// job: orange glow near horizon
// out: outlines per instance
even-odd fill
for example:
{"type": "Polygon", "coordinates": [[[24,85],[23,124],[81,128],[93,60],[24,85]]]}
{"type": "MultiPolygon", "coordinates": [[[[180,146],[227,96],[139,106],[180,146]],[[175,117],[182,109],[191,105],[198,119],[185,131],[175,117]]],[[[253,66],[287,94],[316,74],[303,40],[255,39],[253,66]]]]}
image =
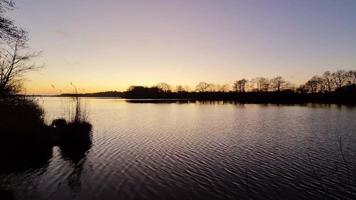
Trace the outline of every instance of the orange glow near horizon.
{"type": "Polygon", "coordinates": [[[272,1],[244,0],[230,1],[226,0],[216,1],[207,0],[195,1],[174,0],[170,1],[160,0],[145,1],[107,0],[50,1],[40,0],[35,4],[29,1],[18,0],[16,9],[9,13],[18,25],[28,30],[30,38],[29,46],[33,49],[43,51],[42,56],[36,59],[36,63],[46,65],[42,71],[30,73],[26,78],[24,94],[55,94],[74,91],[69,82],[73,82],[83,92],[95,92],[113,90],[124,91],[131,85],[152,86],[160,82],[165,82],[173,86],[180,85],[187,85],[192,89],[201,81],[218,84],[231,84],[236,80],[243,78],[268,77],[282,76],[287,80],[297,85],[303,83],[315,74],[320,74],[327,70],[333,71],[337,69],[356,69],[356,39],[356,25],[355,2],[294,1],[270,0],[272,1]]]}

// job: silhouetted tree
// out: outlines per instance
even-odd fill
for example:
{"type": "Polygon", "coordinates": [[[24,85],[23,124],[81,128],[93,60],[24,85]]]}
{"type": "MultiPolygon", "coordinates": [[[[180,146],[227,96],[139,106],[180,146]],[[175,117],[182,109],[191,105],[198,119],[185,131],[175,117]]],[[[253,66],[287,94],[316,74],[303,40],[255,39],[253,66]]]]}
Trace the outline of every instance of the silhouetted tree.
{"type": "Polygon", "coordinates": [[[239,92],[239,88],[238,81],[235,81],[232,86],[233,91],[235,92],[239,92]]]}
{"type": "Polygon", "coordinates": [[[333,77],[331,75],[330,71],[326,71],[326,73],[325,71],[322,77],[323,78],[323,82],[325,86],[324,86],[329,93],[330,91],[334,90],[333,77]]]}
{"type": "Polygon", "coordinates": [[[270,83],[268,79],[263,77],[259,77],[255,78],[251,81],[256,84],[256,87],[257,91],[261,91],[265,92],[269,90],[270,83]]]}
{"type": "Polygon", "coordinates": [[[347,75],[348,81],[350,86],[350,84],[356,84],[356,70],[351,70],[346,73],[347,75]]]}
{"type": "Polygon", "coordinates": [[[166,92],[171,92],[172,90],[172,88],[169,84],[162,82],[156,85],[158,86],[155,87],[159,88],[162,92],[168,93],[166,92]]]}
{"type": "Polygon", "coordinates": [[[233,83],[233,88],[235,92],[245,92],[246,84],[248,81],[245,79],[240,79],[242,80],[235,81],[234,85],[233,83]]]}
{"type": "Polygon", "coordinates": [[[305,85],[305,89],[309,92],[311,93],[315,93],[324,91],[323,84],[323,79],[321,77],[317,76],[313,76],[305,85]]]}
{"type": "Polygon", "coordinates": [[[308,93],[309,92],[308,89],[305,84],[303,84],[299,86],[296,90],[296,92],[301,93],[308,93]]]}
{"type": "Polygon", "coordinates": [[[276,77],[272,79],[271,79],[270,83],[271,81],[271,86],[274,91],[276,91],[280,92],[281,90],[284,86],[286,82],[283,77],[279,76],[276,77]]]}
{"type": "Polygon", "coordinates": [[[18,36],[23,30],[19,28],[14,24],[13,20],[10,19],[5,16],[6,11],[13,9],[15,4],[14,3],[12,0],[0,0],[0,39],[6,40],[7,39],[11,39],[18,36]]]}
{"type": "Polygon", "coordinates": [[[152,87],[136,86],[131,86],[127,89],[126,93],[126,97],[129,98],[156,98],[160,97],[161,92],[162,93],[160,88],[156,87],[152,87]]]}
{"type": "Polygon", "coordinates": [[[208,83],[204,82],[200,82],[196,87],[196,91],[199,92],[208,92],[209,90],[210,85],[208,83]]]}
{"type": "Polygon", "coordinates": [[[180,93],[185,92],[186,92],[185,88],[181,85],[177,85],[179,86],[176,86],[176,92],[180,93]]]}
{"type": "Polygon", "coordinates": [[[30,71],[38,69],[39,67],[33,64],[29,63],[33,57],[37,57],[38,53],[28,53],[25,51],[27,48],[26,43],[27,45],[27,37],[26,32],[22,32],[22,33],[14,37],[10,40],[7,40],[5,44],[2,45],[2,49],[0,52],[0,93],[15,93],[19,91],[21,87],[21,82],[23,75],[30,71]]]}
{"type": "Polygon", "coordinates": [[[21,82],[23,75],[32,70],[38,69],[38,67],[32,64],[29,64],[29,61],[34,57],[38,55],[37,53],[29,53],[25,52],[27,45],[28,38],[27,36],[27,32],[15,26],[12,20],[4,17],[4,13],[8,10],[14,7],[13,1],[7,0],[0,0],[0,39],[2,40],[0,44],[0,95],[15,93],[19,91],[21,87],[21,82]]]}
{"type": "Polygon", "coordinates": [[[331,75],[333,79],[333,81],[335,85],[335,89],[341,88],[343,86],[347,83],[347,79],[346,72],[343,70],[337,70],[337,71],[331,74],[331,75]]]}
{"type": "Polygon", "coordinates": [[[342,70],[336,70],[338,71],[332,73],[329,71],[324,72],[322,76],[313,76],[304,86],[305,90],[312,93],[319,92],[331,92],[339,89],[345,86],[349,85],[356,84],[356,71],[352,70],[348,71],[342,70]]]}

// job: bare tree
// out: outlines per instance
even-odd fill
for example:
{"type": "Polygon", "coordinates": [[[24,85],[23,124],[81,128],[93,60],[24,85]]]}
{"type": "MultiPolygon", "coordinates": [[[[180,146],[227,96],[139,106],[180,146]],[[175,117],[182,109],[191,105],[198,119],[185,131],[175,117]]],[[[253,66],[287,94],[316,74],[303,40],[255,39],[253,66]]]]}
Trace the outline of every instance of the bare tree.
{"type": "Polygon", "coordinates": [[[5,11],[11,10],[13,9],[15,5],[13,1],[11,0],[0,0],[0,39],[10,39],[18,36],[23,30],[19,28],[14,24],[13,20],[10,19],[3,15],[7,12],[5,11]]]}
{"type": "Polygon", "coordinates": [[[22,32],[12,39],[7,41],[6,43],[1,46],[0,55],[0,93],[6,94],[7,93],[14,93],[19,92],[24,75],[28,72],[41,68],[31,63],[30,62],[32,58],[36,57],[39,53],[30,53],[26,52],[27,46],[26,47],[27,40],[27,36],[26,32],[22,31],[22,32]]]}
{"type": "Polygon", "coordinates": [[[276,77],[272,79],[271,79],[270,83],[271,81],[271,87],[272,87],[274,91],[276,91],[280,92],[281,90],[284,86],[286,82],[283,77],[279,76],[276,77]]]}
{"type": "Polygon", "coordinates": [[[157,84],[156,88],[157,87],[163,92],[167,92],[165,93],[170,92],[172,91],[172,88],[169,84],[162,82],[158,84],[157,84]]]}
{"type": "Polygon", "coordinates": [[[270,83],[268,79],[263,77],[259,77],[255,78],[251,81],[256,84],[256,89],[259,91],[268,91],[270,86],[270,83]]]}
{"type": "Polygon", "coordinates": [[[246,90],[246,85],[248,81],[246,79],[242,79],[238,81],[238,82],[240,86],[240,90],[241,92],[245,92],[246,90]]]}
{"type": "Polygon", "coordinates": [[[335,89],[340,88],[345,85],[346,81],[347,81],[346,76],[346,72],[343,70],[338,70],[330,75],[333,77],[333,81],[335,85],[335,89]]]}
{"type": "Polygon", "coordinates": [[[239,88],[238,81],[235,81],[232,86],[233,91],[238,92],[239,92],[239,88]]]}
{"type": "Polygon", "coordinates": [[[208,83],[204,82],[200,82],[196,87],[196,91],[199,92],[208,92],[209,90],[210,85],[208,83]]]}
{"type": "Polygon", "coordinates": [[[323,90],[323,86],[322,88],[323,83],[323,79],[320,77],[318,76],[314,76],[305,84],[305,88],[308,92],[313,93],[322,92],[323,90]]]}
{"type": "Polygon", "coordinates": [[[235,81],[235,84],[234,82],[233,87],[234,91],[239,92],[245,92],[246,87],[246,83],[249,82],[245,79],[240,79],[242,80],[235,81]]]}
{"type": "Polygon", "coordinates": [[[337,90],[337,89],[348,85],[355,84],[356,84],[356,70],[351,70],[347,71],[343,70],[336,70],[338,71],[332,73],[329,71],[324,72],[322,76],[313,76],[310,80],[309,79],[305,85],[300,87],[298,91],[304,91],[313,93],[318,92],[331,92],[337,90]]]}
{"type": "Polygon", "coordinates": [[[0,0],[0,64],[0,95],[15,93],[20,91],[23,77],[27,72],[40,68],[28,62],[33,58],[39,54],[37,53],[30,53],[26,52],[27,46],[26,46],[28,39],[27,32],[22,29],[15,26],[13,21],[5,16],[6,11],[10,10],[14,8],[14,2],[11,0],[0,0]]]}
{"type": "Polygon", "coordinates": [[[309,91],[306,85],[307,84],[303,84],[299,86],[296,90],[298,93],[308,93],[309,91]]]}
{"type": "Polygon", "coordinates": [[[330,71],[325,71],[327,72],[324,72],[323,76],[322,76],[324,84],[325,84],[326,91],[330,92],[331,91],[334,89],[333,78],[330,71]]]}
{"type": "Polygon", "coordinates": [[[347,74],[348,84],[356,84],[356,70],[351,70],[346,73],[347,74]]]}

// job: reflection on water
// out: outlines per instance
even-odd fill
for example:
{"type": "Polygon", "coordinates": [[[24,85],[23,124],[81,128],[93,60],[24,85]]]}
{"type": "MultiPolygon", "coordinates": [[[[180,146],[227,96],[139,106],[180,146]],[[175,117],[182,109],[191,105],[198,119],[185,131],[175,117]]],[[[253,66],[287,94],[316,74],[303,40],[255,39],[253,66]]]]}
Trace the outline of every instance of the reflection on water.
{"type": "MultiPolygon", "coordinates": [[[[9,161],[1,161],[0,180],[0,194],[12,194],[18,199],[132,199],[354,199],[356,194],[356,165],[355,161],[356,143],[356,109],[352,107],[314,104],[302,105],[270,105],[236,104],[229,102],[193,102],[173,103],[161,102],[157,104],[153,101],[130,101],[111,99],[86,99],[90,121],[93,125],[93,134],[91,142],[79,149],[73,149],[66,147],[55,147],[45,159],[35,164],[13,164],[9,161]]],[[[66,117],[67,100],[63,98],[43,98],[41,101],[47,113],[47,122],[55,118],[66,117]]]]}
{"type": "MultiPolygon", "coordinates": [[[[40,194],[39,187],[41,187],[41,177],[45,177],[47,173],[51,170],[51,165],[58,161],[62,164],[67,163],[68,166],[65,170],[65,174],[61,174],[62,178],[66,179],[68,187],[68,191],[74,198],[81,189],[81,179],[83,167],[86,161],[86,156],[92,145],[92,141],[91,134],[88,134],[86,139],[82,137],[83,141],[75,145],[68,143],[61,144],[59,147],[52,148],[48,148],[47,150],[35,151],[29,149],[28,152],[23,152],[23,157],[19,152],[14,155],[5,155],[1,154],[0,159],[2,164],[0,167],[0,200],[27,199],[51,199],[50,196],[44,198],[38,194],[40,194]],[[16,193],[21,190],[20,194],[16,193]],[[57,154],[53,155],[54,151],[57,154]],[[16,198],[17,194],[20,196],[16,198]]],[[[43,181],[50,181],[47,183],[49,187],[52,180],[48,179],[49,177],[43,181]]],[[[59,186],[62,183],[58,183],[59,186]]]]}

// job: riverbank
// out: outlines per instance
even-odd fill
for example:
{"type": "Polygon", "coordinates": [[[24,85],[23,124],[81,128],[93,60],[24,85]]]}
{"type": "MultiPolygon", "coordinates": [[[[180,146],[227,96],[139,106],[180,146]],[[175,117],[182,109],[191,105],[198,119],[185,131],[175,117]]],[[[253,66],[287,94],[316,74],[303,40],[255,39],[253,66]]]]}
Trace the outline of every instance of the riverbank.
{"type": "Polygon", "coordinates": [[[80,151],[91,145],[91,124],[85,121],[67,121],[63,119],[57,119],[52,122],[52,124],[46,124],[44,120],[44,112],[42,109],[34,99],[23,97],[0,98],[0,128],[1,132],[0,149],[0,159],[9,163],[13,161],[14,165],[9,165],[8,169],[3,168],[0,170],[15,170],[24,166],[25,165],[36,165],[42,163],[52,156],[52,150],[55,145],[65,149],[70,149],[70,151],[80,151]]]}

